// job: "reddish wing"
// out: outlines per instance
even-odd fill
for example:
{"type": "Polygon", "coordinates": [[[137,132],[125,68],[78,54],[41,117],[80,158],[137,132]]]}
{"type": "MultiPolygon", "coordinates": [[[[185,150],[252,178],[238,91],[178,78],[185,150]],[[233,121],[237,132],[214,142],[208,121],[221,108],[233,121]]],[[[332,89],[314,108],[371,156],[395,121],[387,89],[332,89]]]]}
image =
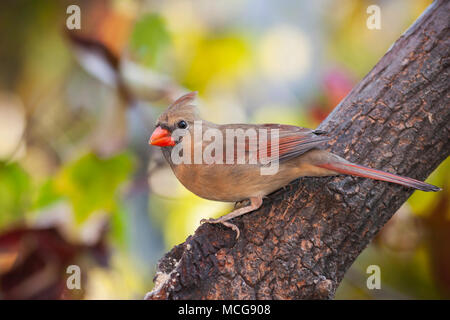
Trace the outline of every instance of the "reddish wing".
{"type": "Polygon", "coordinates": [[[323,135],[325,132],[318,130],[313,130],[305,128],[287,125],[271,124],[264,124],[260,125],[228,125],[227,128],[231,129],[235,129],[239,128],[244,130],[255,129],[258,134],[257,138],[245,136],[244,145],[242,140],[235,139],[235,146],[234,155],[235,163],[243,163],[238,161],[242,154],[245,154],[247,164],[252,150],[257,149],[257,160],[261,163],[267,163],[277,157],[280,162],[286,161],[299,156],[308,151],[322,144],[330,139],[330,138],[323,135]],[[272,134],[278,133],[278,146],[275,139],[272,144],[272,134]],[[265,130],[266,134],[263,136],[261,129],[265,130]],[[263,138],[260,137],[265,136],[266,143],[263,138]],[[238,150],[242,150],[240,154],[238,150]]]}
{"type": "Polygon", "coordinates": [[[265,125],[275,129],[278,127],[280,133],[279,136],[279,161],[281,162],[286,161],[299,156],[312,149],[317,147],[330,139],[329,137],[323,135],[325,132],[317,130],[313,130],[294,126],[282,125],[265,125]]]}

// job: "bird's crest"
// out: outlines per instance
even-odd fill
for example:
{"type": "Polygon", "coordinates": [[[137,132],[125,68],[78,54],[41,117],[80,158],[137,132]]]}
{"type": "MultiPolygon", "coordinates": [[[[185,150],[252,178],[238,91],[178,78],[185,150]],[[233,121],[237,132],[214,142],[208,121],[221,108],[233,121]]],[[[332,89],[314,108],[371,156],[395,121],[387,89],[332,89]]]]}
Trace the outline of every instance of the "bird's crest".
{"type": "Polygon", "coordinates": [[[166,122],[172,124],[172,122],[182,119],[186,121],[193,121],[198,119],[198,111],[196,107],[192,102],[196,98],[197,92],[196,91],[185,94],[172,103],[166,110],[159,118],[159,122],[166,122]]]}
{"type": "Polygon", "coordinates": [[[196,100],[195,99],[197,95],[197,91],[193,91],[182,96],[175,101],[168,107],[167,111],[174,111],[182,107],[186,106],[194,100],[196,100]]]}

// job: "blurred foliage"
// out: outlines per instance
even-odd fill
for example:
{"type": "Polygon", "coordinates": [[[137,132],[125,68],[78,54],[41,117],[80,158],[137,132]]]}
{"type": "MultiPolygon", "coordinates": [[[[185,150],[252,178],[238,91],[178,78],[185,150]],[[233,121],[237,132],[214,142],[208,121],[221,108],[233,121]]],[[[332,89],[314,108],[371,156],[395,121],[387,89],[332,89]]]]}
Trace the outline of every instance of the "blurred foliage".
{"type": "MultiPolygon", "coordinates": [[[[0,265],[0,299],[82,299],[86,291],[80,290],[72,290],[66,286],[66,280],[63,275],[69,265],[77,265],[85,271],[89,270],[93,262],[103,266],[107,266],[108,253],[104,243],[104,230],[100,230],[99,236],[96,242],[90,245],[86,245],[68,242],[56,228],[44,228],[38,229],[17,227],[0,235],[0,252],[6,255],[16,255],[15,263],[5,264],[0,265]],[[34,280],[39,278],[39,284],[34,280]],[[25,246],[28,242],[33,245],[25,246]],[[89,263],[86,258],[90,259],[89,263]]],[[[85,275],[79,279],[84,286],[89,277],[85,275]]]]}
{"type": "Polygon", "coordinates": [[[91,153],[84,156],[78,159],[72,163],[68,163],[56,177],[54,181],[54,190],[57,194],[67,197],[73,206],[75,218],[76,222],[82,222],[86,220],[93,211],[102,210],[109,212],[116,210],[115,194],[116,190],[120,183],[126,181],[132,169],[132,161],[130,155],[126,154],[120,154],[108,159],[101,159],[97,156],[91,153]]]}
{"type": "MultiPolygon", "coordinates": [[[[433,212],[433,209],[439,205],[439,198],[442,197],[442,193],[448,193],[450,196],[450,192],[447,187],[450,187],[450,162],[448,158],[437,168],[427,180],[431,184],[441,186],[444,190],[438,193],[415,192],[408,200],[414,213],[421,216],[426,216],[433,212]]],[[[450,220],[450,210],[447,214],[447,216],[450,220]]]]}
{"type": "Polygon", "coordinates": [[[118,202],[116,192],[120,184],[128,180],[133,168],[133,161],[130,155],[125,153],[106,159],[101,159],[96,154],[89,153],[74,161],[66,164],[51,180],[47,180],[37,191],[37,195],[34,204],[34,209],[39,209],[45,207],[63,199],[67,199],[72,206],[76,223],[82,223],[86,221],[93,212],[102,211],[109,213],[119,210],[118,202]]]}
{"type": "Polygon", "coordinates": [[[236,34],[230,34],[226,35],[219,35],[212,37],[203,38],[197,43],[193,52],[191,61],[183,61],[189,66],[184,75],[182,81],[188,88],[194,88],[200,92],[204,92],[207,85],[212,83],[213,81],[219,85],[231,85],[235,79],[245,71],[245,67],[249,60],[250,54],[248,45],[244,38],[236,34]]]}
{"type": "Polygon", "coordinates": [[[12,163],[8,164],[1,161],[0,166],[0,228],[18,220],[22,217],[30,202],[31,182],[29,175],[26,172],[18,163],[12,163]]]}
{"type": "Polygon", "coordinates": [[[146,66],[151,67],[157,66],[163,56],[167,53],[167,49],[170,43],[170,36],[166,28],[165,22],[162,17],[156,14],[147,14],[140,18],[135,25],[129,41],[131,50],[134,50],[137,56],[137,60],[146,66]]]}

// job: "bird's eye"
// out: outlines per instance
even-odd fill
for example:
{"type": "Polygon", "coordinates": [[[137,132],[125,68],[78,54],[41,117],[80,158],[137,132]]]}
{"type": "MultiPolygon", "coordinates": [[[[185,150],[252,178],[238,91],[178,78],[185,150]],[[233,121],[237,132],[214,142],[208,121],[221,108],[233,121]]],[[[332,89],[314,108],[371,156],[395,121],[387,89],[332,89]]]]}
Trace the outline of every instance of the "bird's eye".
{"type": "Polygon", "coordinates": [[[186,129],[188,125],[187,125],[186,121],[182,120],[177,123],[177,127],[181,129],[186,129]]]}

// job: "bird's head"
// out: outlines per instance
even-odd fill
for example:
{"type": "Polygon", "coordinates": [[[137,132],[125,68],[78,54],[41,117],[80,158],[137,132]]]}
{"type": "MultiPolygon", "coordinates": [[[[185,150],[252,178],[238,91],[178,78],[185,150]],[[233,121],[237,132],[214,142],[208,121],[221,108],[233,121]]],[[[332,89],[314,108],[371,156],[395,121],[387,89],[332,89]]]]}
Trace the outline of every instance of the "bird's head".
{"type": "Polygon", "coordinates": [[[194,121],[199,119],[196,107],[190,103],[196,98],[197,92],[192,92],[184,95],[171,104],[163,114],[158,118],[155,129],[150,137],[149,144],[162,147],[166,147],[173,146],[180,142],[184,131],[185,134],[189,133],[194,124],[194,121]],[[178,139],[172,138],[172,133],[176,130],[178,130],[178,139]]]}

